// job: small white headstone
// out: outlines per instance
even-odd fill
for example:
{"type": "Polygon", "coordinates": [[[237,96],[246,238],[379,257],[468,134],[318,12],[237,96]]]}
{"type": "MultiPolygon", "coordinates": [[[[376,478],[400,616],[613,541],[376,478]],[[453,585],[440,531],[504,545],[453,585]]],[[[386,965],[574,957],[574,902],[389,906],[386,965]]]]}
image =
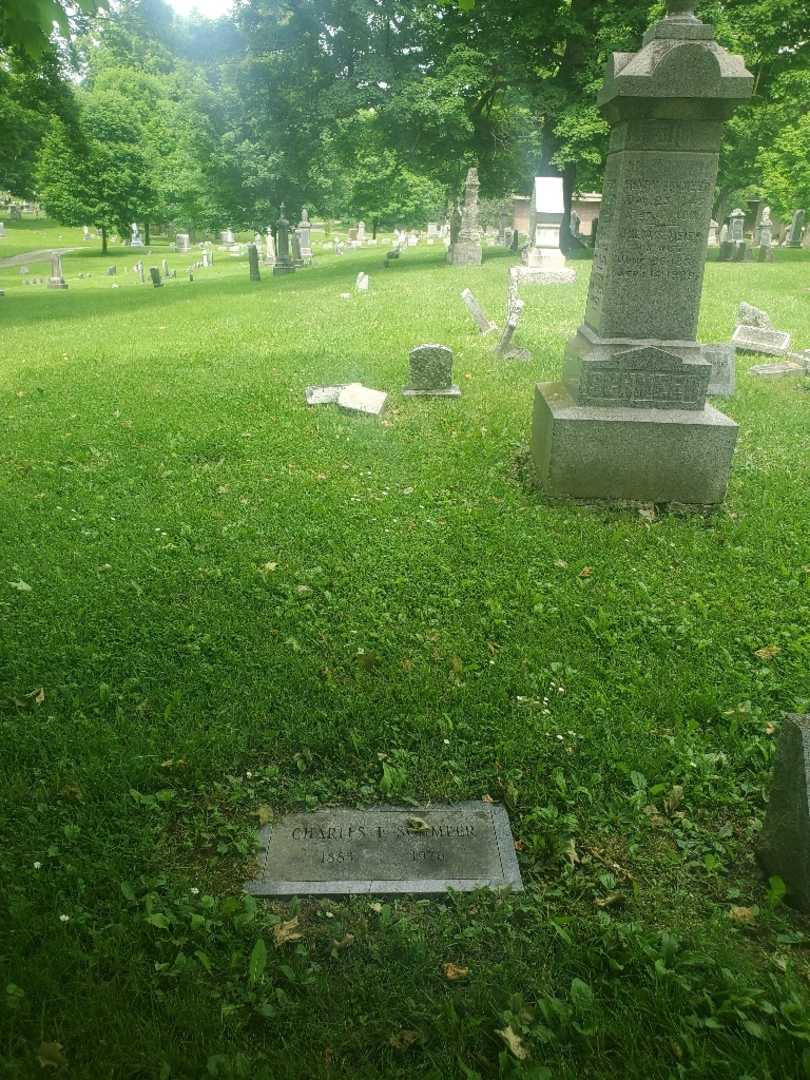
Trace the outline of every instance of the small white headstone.
{"type": "Polygon", "coordinates": [[[357,276],[355,287],[357,291],[367,292],[369,288],[369,278],[366,273],[360,272],[357,276]]]}

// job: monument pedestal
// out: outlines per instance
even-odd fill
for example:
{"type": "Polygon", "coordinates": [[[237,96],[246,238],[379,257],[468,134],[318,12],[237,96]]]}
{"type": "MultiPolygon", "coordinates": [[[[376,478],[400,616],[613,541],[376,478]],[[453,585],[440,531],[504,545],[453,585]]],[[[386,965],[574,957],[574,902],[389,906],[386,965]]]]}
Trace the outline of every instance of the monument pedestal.
{"type": "Polygon", "coordinates": [[[578,406],[564,383],[542,383],[535,386],[532,451],[538,479],[549,496],[575,499],[644,502],[677,502],[700,505],[720,504],[725,495],[738,429],[736,423],[708,403],[701,410],[616,407],[578,406]]]}
{"type": "Polygon", "coordinates": [[[448,253],[448,261],[451,265],[458,266],[477,266],[482,264],[482,248],[480,243],[474,242],[457,241],[451,247],[448,253]]]}
{"type": "Polygon", "coordinates": [[[572,269],[547,268],[542,266],[525,265],[512,268],[514,272],[515,279],[522,284],[572,284],[576,282],[576,272],[572,269]]]}

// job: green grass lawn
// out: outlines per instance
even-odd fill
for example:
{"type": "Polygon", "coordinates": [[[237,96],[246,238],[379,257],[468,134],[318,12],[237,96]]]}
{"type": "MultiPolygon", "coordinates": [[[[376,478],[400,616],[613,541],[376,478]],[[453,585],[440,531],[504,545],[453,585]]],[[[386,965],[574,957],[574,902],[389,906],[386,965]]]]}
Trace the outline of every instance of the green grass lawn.
{"type": "MultiPolygon", "coordinates": [[[[63,258],[69,291],[21,285],[17,269],[0,271],[0,552],[0,994],[0,1076],[93,1078],[467,1078],[765,1078],[810,1076],[810,922],[792,913],[757,875],[752,859],[781,712],[810,710],[810,381],[750,378],[751,358],[739,358],[737,395],[717,404],[741,425],[733,473],[724,509],[706,516],[548,505],[525,481],[534,380],[555,377],[583,311],[590,263],[579,260],[575,287],[525,287],[526,316],[515,342],[533,351],[532,364],[496,362],[458,296],[469,285],[491,317],[503,321],[510,252],[486,248],[483,269],[448,268],[442,246],[413,248],[384,270],[384,247],[319,258],[312,269],[250,284],[246,260],[222,255],[190,285],[181,271],[195,256],[168,258],[181,273],[160,290],[137,284],[126,249],[101,256],[96,247],[63,258]],[[509,806],[526,888],[523,894],[265,904],[242,895],[259,817],[317,805],[480,798],[487,795],[509,806]],[[402,399],[409,347],[434,340],[453,347],[462,400],[402,399]],[[382,421],[304,405],[305,384],[359,380],[391,394],[382,421]],[[298,916],[301,939],[276,947],[272,926],[298,916]],[[371,274],[371,294],[343,301],[360,269],[371,274]],[[448,961],[470,970],[460,981],[442,975],[448,961]]],[[[810,255],[778,250],[775,264],[708,264],[700,338],[727,341],[742,298],[766,309],[799,349],[810,346],[810,255]]],[[[4,244],[27,250],[13,222],[4,244]]]]}

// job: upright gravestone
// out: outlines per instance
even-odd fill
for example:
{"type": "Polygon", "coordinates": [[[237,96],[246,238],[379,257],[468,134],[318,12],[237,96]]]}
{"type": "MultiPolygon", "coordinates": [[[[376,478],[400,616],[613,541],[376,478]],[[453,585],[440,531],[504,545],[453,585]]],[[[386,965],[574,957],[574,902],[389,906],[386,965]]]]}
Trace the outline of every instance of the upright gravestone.
{"type": "Polygon", "coordinates": [[[470,168],[467,173],[464,204],[458,224],[457,236],[451,244],[448,255],[449,262],[456,266],[481,265],[482,259],[481,232],[479,222],[479,184],[477,168],[470,168]]]}
{"type": "Polygon", "coordinates": [[[719,227],[718,222],[713,219],[711,219],[709,224],[708,247],[718,247],[720,242],[719,239],[719,227]]]}
{"type": "Polygon", "coordinates": [[[53,289],[67,289],[68,287],[64,279],[62,269],[61,255],[54,252],[51,256],[51,273],[48,282],[48,288],[53,289]]]}
{"type": "Polygon", "coordinates": [[[136,263],[135,270],[138,275],[140,283],[145,283],[145,270],[144,263],[141,259],[136,263]]]}
{"type": "Polygon", "coordinates": [[[292,260],[290,250],[290,224],[285,215],[285,205],[281,203],[280,216],[276,226],[276,239],[277,243],[276,260],[273,269],[273,275],[295,272],[296,268],[292,260]]]}
{"type": "Polygon", "coordinates": [[[247,250],[249,266],[250,281],[257,282],[261,280],[259,265],[258,249],[255,243],[247,244],[247,250]]]}
{"type": "Polygon", "coordinates": [[[83,236],[82,237],[83,241],[90,241],[90,232],[88,226],[84,225],[82,228],[83,232],[83,236]]]}
{"type": "Polygon", "coordinates": [[[719,261],[730,261],[732,256],[733,246],[730,240],[730,229],[728,224],[724,223],[720,229],[719,238],[720,247],[719,256],[719,261]]]}
{"type": "Polygon", "coordinates": [[[803,209],[797,209],[793,215],[788,236],[788,247],[793,248],[797,248],[801,247],[802,239],[802,234],[804,230],[805,212],[803,209]]]}
{"type": "Polygon", "coordinates": [[[272,267],[275,265],[276,259],[275,244],[273,236],[272,228],[268,226],[266,231],[265,244],[265,265],[272,267]]]}
{"type": "Polygon", "coordinates": [[[235,241],[234,232],[230,229],[220,231],[220,240],[223,245],[232,245],[235,241]]]}
{"type": "Polygon", "coordinates": [[[537,177],[534,181],[533,193],[530,206],[529,233],[530,242],[525,255],[525,265],[516,269],[520,281],[550,284],[574,283],[576,279],[575,271],[566,268],[565,259],[560,249],[560,229],[564,215],[563,181],[561,177],[537,177]]]}
{"type": "Polygon", "coordinates": [[[532,448],[539,480],[550,495],[588,499],[717,504],[725,494],[737,432],[737,424],[705,402],[711,370],[695,337],[723,122],[752,93],[753,79],[740,58],[717,45],[713,28],[695,17],[687,0],[667,0],[667,16],[648,29],[639,53],[614,53],[597,100],[612,130],[604,182],[601,220],[583,326],[568,347],[562,382],[536,386],[532,448]]]}
{"type": "Polygon", "coordinates": [[[177,253],[186,254],[190,251],[190,235],[186,233],[177,233],[175,242],[177,253]]]}
{"type": "Polygon", "coordinates": [[[161,264],[161,268],[163,277],[168,278],[169,276],[169,266],[167,258],[163,258],[161,264]]]}
{"type": "Polygon", "coordinates": [[[301,214],[301,220],[297,228],[297,233],[299,238],[301,253],[303,259],[311,259],[313,253],[311,243],[311,224],[308,217],[308,211],[307,207],[302,207],[301,214]]]}
{"type": "Polygon", "coordinates": [[[760,864],[768,875],[781,877],[787,887],[786,900],[802,911],[810,911],[810,715],[789,714],[783,719],[775,760],[768,807],[757,853],[760,864]]]}
{"type": "Polygon", "coordinates": [[[299,234],[296,228],[291,227],[290,234],[291,259],[296,267],[304,266],[304,264],[299,234]]]}
{"type": "Polygon", "coordinates": [[[144,242],[139,230],[138,224],[133,222],[131,225],[131,233],[130,246],[134,248],[140,248],[144,246],[144,242]]]}
{"type": "Polygon", "coordinates": [[[153,286],[156,288],[162,287],[160,272],[158,267],[152,266],[154,267],[150,267],[150,276],[153,286]]]}
{"type": "Polygon", "coordinates": [[[362,244],[365,240],[365,222],[361,220],[358,222],[356,238],[358,242],[362,244]]]}
{"type": "Polygon", "coordinates": [[[402,389],[403,396],[441,396],[460,397],[461,392],[458,386],[453,384],[452,376],[454,354],[451,348],[438,344],[425,344],[410,350],[410,385],[402,389]]]}
{"type": "Polygon", "coordinates": [[[766,216],[764,216],[759,227],[759,236],[758,261],[763,262],[773,262],[774,258],[772,246],[772,233],[773,227],[768,209],[766,206],[766,216]]]}
{"type": "Polygon", "coordinates": [[[5,227],[4,222],[0,221],[0,238],[4,238],[5,236],[5,227]]]}
{"type": "Polygon", "coordinates": [[[731,244],[732,256],[733,261],[743,261],[746,253],[746,245],[744,233],[744,223],[745,215],[743,210],[739,208],[735,208],[731,213],[729,219],[729,240],[731,244]]]}

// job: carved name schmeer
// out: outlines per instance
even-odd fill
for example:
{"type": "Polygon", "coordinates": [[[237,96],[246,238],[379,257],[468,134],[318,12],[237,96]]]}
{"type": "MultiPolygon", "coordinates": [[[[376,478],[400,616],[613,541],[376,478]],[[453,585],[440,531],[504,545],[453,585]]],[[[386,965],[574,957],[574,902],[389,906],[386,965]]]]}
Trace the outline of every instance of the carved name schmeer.
{"type": "Polygon", "coordinates": [[[577,402],[581,406],[645,408],[699,410],[704,406],[711,373],[711,365],[705,361],[687,362],[678,356],[653,346],[644,346],[617,354],[607,360],[585,359],[581,371],[577,402]]]}

